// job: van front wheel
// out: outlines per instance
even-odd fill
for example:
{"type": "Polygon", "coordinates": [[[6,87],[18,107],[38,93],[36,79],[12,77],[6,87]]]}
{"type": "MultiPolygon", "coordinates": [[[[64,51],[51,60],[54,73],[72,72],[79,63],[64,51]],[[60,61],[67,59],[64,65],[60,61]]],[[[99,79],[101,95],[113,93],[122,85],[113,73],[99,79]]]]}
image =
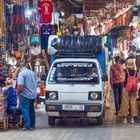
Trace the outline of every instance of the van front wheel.
{"type": "Polygon", "coordinates": [[[51,116],[48,117],[48,122],[49,126],[55,126],[55,118],[51,116]]]}
{"type": "Polygon", "coordinates": [[[102,112],[101,116],[97,117],[97,123],[98,125],[102,125],[103,123],[103,114],[102,112]]]}

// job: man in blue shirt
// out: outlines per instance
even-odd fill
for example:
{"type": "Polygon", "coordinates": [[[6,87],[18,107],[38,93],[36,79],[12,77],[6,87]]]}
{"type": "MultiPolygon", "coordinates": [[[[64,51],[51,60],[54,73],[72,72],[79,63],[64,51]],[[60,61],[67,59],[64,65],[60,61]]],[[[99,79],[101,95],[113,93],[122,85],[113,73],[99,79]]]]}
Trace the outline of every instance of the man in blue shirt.
{"type": "Polygon", "coordinates": [[[8,111],[13,114],[13,118],[15,122],[16,119],[15,119],[17,116],[17,111],[16,107],[17,103],[16,98],[16,89],[11,86],[12,87],[8,87],[10,88],[6,91],[7,95],[8,107],[8,111]]]}
{"type": "Polygon", "coordinates": [[[35,128],[35,114],[34,103],[37,96],[37,90],[36,92],[37,87],[36,80],[34,72],[26,67],[26,60],[22,60],[20,63],[20,67],[21,69],[18,76],[18,81],[17,79],[18,83],[17,94],[19,95],[20,99],[20,107],[22,114],[25,126],[25,130],[29,130],[33,128],[35,128]]]}
{"type": "Polygon", "coordinates": [[[17,117],[18,115],[16,105],[17,107],[16,93],[16,87],[15,89],[12,85],[12,81],[13,79],[9,77],[6,79],[6,87],[4,87],[4,89],[7,95],[7,109],[8,113],[12,114],[13,120],[13,126],[16,127],[17,121],[17,117]]]}

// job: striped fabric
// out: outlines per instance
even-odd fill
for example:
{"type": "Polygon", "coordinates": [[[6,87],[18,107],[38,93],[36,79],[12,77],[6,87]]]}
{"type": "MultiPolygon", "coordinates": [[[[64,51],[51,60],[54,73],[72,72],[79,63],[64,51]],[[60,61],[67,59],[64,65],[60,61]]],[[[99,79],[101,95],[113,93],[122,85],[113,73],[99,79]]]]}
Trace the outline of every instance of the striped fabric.
{"type": "Polygon", "coordinates": [[[13,23],[14,27],[13,28],[13,32],[16,34],[25,34],[25,22],[26,24],[25,15],[25,10],[24,6],[16,5],[14,5],[13,8],[13,23]]]}

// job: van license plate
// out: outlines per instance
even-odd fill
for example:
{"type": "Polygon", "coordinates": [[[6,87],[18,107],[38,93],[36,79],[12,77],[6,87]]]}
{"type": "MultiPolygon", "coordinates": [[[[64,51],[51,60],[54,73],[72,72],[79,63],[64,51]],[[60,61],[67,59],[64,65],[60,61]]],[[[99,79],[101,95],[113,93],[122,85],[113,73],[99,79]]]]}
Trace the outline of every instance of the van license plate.
{"type": "Polygon", "coordinates": [[[73,105],[67,104],[63,104],[62,109],[65,110],[70,110],[75,111],[73,110],[81,111],[85,110],[85,109],[84,105],[73,105]]]}

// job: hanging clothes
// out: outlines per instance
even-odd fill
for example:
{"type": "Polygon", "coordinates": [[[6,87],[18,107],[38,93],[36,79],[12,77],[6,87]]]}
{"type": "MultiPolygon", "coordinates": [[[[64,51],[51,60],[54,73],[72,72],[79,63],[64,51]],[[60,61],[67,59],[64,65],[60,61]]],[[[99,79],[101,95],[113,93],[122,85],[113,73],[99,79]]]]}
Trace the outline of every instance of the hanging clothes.
{"type": "Polygon", "coordinates": [[[5,5],[5,15],[6,29],[6,50],[8,50],[12,47],[12,43],[13,39],[12,38],[12,34],[10,29],[11,21],[12,21],[12,17],[10,11],[10,5],[6,4],[5,5]]]}
{"type": "Polygon", "coordinates": [[[100,63],[103,75],[107,75],[107,71],[106,60],[106,52],[104,48],[102,51],[102,53],[100,53],[98,59],[100,63]]]}
{"type": "Polygon", "coordinates": [[[114,48],[117,48],[117,39],[118,35],[116,34],[115,33],[112,37],[112,46],[110,47],[114,48]]]}
{"type": "Polygon", "coordinates": [[[111,34],[108,34],[107,36],[107,40],[106,44],[109,51],[110,53],[111,51],[112,39],[111,34]]]}
{"type": "Polygon", "coordinates": [[[48,47],[48,41],[49,37],[52,33],[52,25],[51,24],[45,25],[44,23],[41,27],[41,48],[43,49],[47,49],[48,47]]]}
{"type": "Polygon", "coordinates": [[[26,24],[25,15],[25,10],[24,6],[18,5],[14,5],[13,8],[13,30],[14,34],[25,34],[25,22],[26,24]]]}
{"type": "Polygon", "coordinates": [[[52,21],[53,6],[52,0],[42,0],[41,2],[40,0],[39,7],[41,10],[41,21],[39,22],[44,23],[51,23],[52,21]]]}
{"type": "Polygon", "coordinates": [[[13,49],[16,51],[18,51],[19,47],[24,46],[24,36],[26,32],[25,29],[26,20],[25,17],[25,7],[22,5],[13,5],[13,24],[12,22],[13,28],[14,40],[13,49]]]}

